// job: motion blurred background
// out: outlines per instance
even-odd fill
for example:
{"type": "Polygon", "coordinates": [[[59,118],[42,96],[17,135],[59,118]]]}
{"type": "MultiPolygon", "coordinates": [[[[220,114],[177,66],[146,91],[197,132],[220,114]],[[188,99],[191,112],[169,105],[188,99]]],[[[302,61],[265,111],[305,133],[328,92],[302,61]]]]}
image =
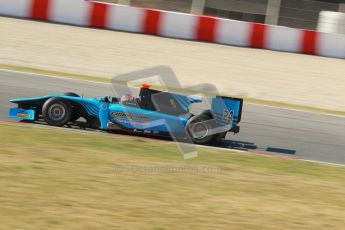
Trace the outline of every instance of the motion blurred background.
{"type": "Polygon", "coordinates": [[[229,229],[298,229],[344,229],[345,210],[345,163],[345,81],[345,0],[102,0],[104,2],[148,8],[141,9],[81,0],[0,0],[0,229],[229,229]],[[229,136],[216,148],[198,148],[199,157],[184,161],[173,143],[160,140],[71,129],[58,129],[25,123],[7,121],[7,109],[13,106],[8,100],[15,98],[32,97],[58,93],[74,92],[87,97],[99,97],[113,92],[109,81],[115,76],[166,64],[173,69],[183,86],[212,82],[223,93],[245,98],[240,134],[229,136]],[[155,9],[196,14],[191,16],[178,13],[156,11],[149,8],[155,9]],[[234,20],[223,20],[197,15],[204,15],[234,20]],[[168,169],[188,169],[181,172],[168,169]]]}
{"type": "Polygon", "coordinates": [[[296,28],[312,30],[318,30],[323,32],[340,33],[345,34],[345,0],[102,0],[105,2],[157,9],[187,13],[201,14],[211,16],[251,22],[264,23],[273,25],[286,26],[296,28]]]}

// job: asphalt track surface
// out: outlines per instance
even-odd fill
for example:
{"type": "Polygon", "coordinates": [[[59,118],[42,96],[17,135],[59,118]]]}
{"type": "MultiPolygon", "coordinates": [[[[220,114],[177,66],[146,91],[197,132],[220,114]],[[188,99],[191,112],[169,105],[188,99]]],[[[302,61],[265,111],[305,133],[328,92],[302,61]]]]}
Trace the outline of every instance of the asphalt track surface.
{"type": "MultiPolygon", "coordinates": [[[[314,113],[298,111],[272,107],[248,104],[244,104],[243,115],[241,125],[241,132],[236,135],[228,134],[225,140],[220,143],[217,147],[229,149],[236,149],[269,154],[330,163],[345,164],[345,117],[339,117],[314,113]]],[[[55,78],[32,74],[27,74],[0,70],[0,116],[1,120],[6,120],[7,110],[11,105],[8,101],[14,98],[40,96],[54,93],[75,92],[86,97],[99,97],[113,94],[111,85],[93,82],[55,78]]]]}

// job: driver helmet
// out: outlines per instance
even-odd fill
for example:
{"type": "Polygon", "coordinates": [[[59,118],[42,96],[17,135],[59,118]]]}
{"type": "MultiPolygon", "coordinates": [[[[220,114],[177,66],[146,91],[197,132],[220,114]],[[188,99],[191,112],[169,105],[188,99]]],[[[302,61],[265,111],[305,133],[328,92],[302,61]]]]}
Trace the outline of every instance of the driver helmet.
{"type": "Polygon", "coordinates": [[[120,100],[120,104],[136,104],[135,102],[135,98],[131,95],[130,94],[126,94],[122,96],[121,96],[120,100]]]}

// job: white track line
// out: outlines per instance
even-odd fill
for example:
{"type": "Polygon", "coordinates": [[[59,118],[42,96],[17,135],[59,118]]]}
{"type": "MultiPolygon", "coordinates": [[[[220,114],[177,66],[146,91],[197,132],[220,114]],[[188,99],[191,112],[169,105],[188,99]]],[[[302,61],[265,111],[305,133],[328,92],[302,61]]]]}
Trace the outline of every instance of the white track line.
{"type": "Polygon", "coordinates": [[[321,161],[311,160],[301,159],[302,161],[314,163],[320,164],[333,166],[340,167],[345,167],[345,164],[341,164],[328,162],[321,161]]]}

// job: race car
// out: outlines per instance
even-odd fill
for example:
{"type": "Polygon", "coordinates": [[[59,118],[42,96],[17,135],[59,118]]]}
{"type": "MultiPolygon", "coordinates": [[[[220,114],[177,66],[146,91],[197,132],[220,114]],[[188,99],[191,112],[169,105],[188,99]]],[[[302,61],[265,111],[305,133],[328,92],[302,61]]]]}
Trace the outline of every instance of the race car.
{"type": "Polygon", "coordinates": [[[210,109],[205,110],[198,114],[191,113],[190,109],[190,105],[196,103],[200,103],[204,100],[174,93],[151,89],[149,85],[144,84],[140,89],[138,98],[128,94],[119,97],[87,98],[81,97],[74,93],[56,94],[32,98],[23,98],[10,100],[10,102],[17,104],[17,108],[9,108],[9,118],[35,122],[36,121],[43,121],[52,126],[68,126],[79,123],[82,119],[88,128],[111,131],[120,129],[129,133],[140,133],[157,136],[168,136],[180,140],[188,140],[193,143],[206,145],[214,143],[222,139],[229,132],[238,133],[240,129],[238,124],[240,123],[242,113],[243,99],[230,97],[218,96],[212,97],[210,109]]]}

